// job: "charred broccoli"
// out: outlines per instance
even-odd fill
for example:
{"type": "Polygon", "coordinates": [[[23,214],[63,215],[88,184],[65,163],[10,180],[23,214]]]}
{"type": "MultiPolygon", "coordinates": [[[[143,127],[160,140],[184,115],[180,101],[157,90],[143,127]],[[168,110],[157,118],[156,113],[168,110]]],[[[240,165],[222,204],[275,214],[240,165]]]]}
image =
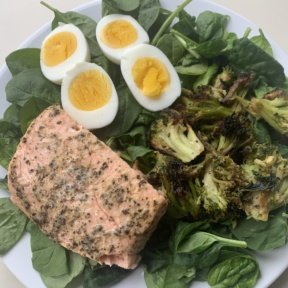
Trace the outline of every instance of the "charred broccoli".
{"type": "Polygon", "coordinates": [[[255,144],[252,147],[251,151],[244,163],[241,166],[244,173],[245,177],[249,183],[243,190],[243,204],[244,210],[248,216],[258,220],[266,221],[268,219],[268,215],[270,211],[282,205],[288,201],[287,181],[288,177],[288,160],[282,157],[279,153],[277,147],[271,144],[255,144]]]}
{"type": "Polygon", "coordinates": [[[272,99],[268,98],[252,98],[251,101],[238,98],[239,102],[243,104],[243,105],[247,110],[250,113],[257,119],[263,118],[270,126],[280,133],[288,137],[288,94],[280,94],[279,96],[272,99]]]}
{"type": "Polygon", "coordinates": [[[177,111],[173,110],[167,110],[161,117],[152,123],[150,130],[150,143],[153,148],[166,154],[171,155],[179,159],[185,163],[188,163],[194,159],[204,151],[204,147],[203,145],[196,135],[191,126],[185,123],[182,116],[177,111]]]}

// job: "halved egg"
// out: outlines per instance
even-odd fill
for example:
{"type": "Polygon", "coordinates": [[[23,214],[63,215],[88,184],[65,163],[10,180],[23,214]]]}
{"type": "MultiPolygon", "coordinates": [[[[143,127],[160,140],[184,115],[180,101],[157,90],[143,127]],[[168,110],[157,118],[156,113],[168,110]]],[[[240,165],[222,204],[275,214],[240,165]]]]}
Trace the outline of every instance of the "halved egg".
{"type": "Polygon", "coordinates": [[[85,61],[90,61],[90,53],[88,44],[86,39],[84,35],[80,29],[76,26],[72,24],[63,24],[56,28],[46,37],[42,43],[40,57],[41,70],[45,77],[51,81],[57,84],[61,84],[63,78],[68,70],[72,69],[77,63],[85,61]]]}
{"type": "Polygon", "coordinates": [[[181,85],[179,77],[175,69],[168,58],[161,50],[154,46],[147,44],[140,44],[126,51],[121,60],[121,72],[131,92],[140,105],[151,111],[158,111],[168,107],[181,95],[181,85]]]}
{"type": "Polygon", "coordinates": [[[61,100],[63,108],[67,113],[79,123],[88,129],[96,129],[109,125],[114,119],[118,110],[118,97],[113,83],[109,76],[104,69],[96,64],[84,62],[82,63],[78,63],[72,70],[68,71],[62,82],[61,91],[61,100]]]}
{"type": "Polygon", "coordinates": [[[103,53],[108,59],[114,63],[119,64],[122,56],[128,48],[130,48],[138,44],[145,43],[149,43],[149,37],[147,33],[137,21],[132,17],[128,15],[115,14],[111,14],[102,18],[98,23],[96,29],[96,37],[99,45],[103,53]]]}

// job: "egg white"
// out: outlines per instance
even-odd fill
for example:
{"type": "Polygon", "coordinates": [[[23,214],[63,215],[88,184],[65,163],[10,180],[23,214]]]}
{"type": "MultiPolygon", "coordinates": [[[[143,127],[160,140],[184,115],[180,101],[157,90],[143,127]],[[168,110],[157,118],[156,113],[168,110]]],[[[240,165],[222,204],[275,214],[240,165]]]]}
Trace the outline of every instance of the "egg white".
{"type": "Polygon", "coordinates": [[[175,69],[165,54],[161,50],[154,46],[147,44],[140,44],[126,51],[121,60],[121,71],[124,78],[131,92],[139,104],[148,110],[153,111],[159,111],[164,109],[168,107],[180,96],[181,92],[181,83],[178,75],[175,69]],[[138,59],[145,58],[143,57],[155,58],[161,61],[166,68],[169,74],[170,80],[168,85],[159,98],[151,99],[143,94],[143,92],[137,86],[134,80],[132,72],[133,66],[138,59]]]}
{"type": "Polygon", "coordinates": [[[104,127],[110,124],[114,119],[117,113],[118,109],[118,98],[116,90],[114,85],[111,79],[104,69],[96,64],[92,63],[82,62],[84,63],[78,63],[73,69],[68,72],[63,80],[61,88],[61,100],[63,108],[69,115],[84,127],[88,129],[95,129],[104,127]],[[98,71],[107,77],[108,82],[111,86],[112,93],[109,102],[103,106],[97,109],[89,111],[82,110],[75,107],[71,102],[69,98],[69,88],[73,80],[80,74],[88,70],[94,70],[98,71]]]}
{"type": "Polygon", "coordinates": [[[132,17],[128,15],[115,14],[111,14],[104,17],[99,21],[96,27],[96,37],[100,48],[105,56],[112,62],[116,64],[120,64],[120,61],[122,56],[127,50],[128,49],[136,45],[143,43],[149,43],[149,37],[147,33],[139,23],[132,17]],[[101,39],[102,30],[104,29],[106,25],[116,20],[125,20],[131,24],[136,30],[137,34],[137,38],[136,41],[127,46],[123,48],[112,48],[106,45],[101,39]]]}
{"type": "Polygon", "coordinates": [[[80,29],[76,26],[72,24],[62,24],[49,33],[46,37],[42,43],[40,57],[40,64],[42,72],[46,78],[53,82],[60,85],[66,73],[75,66],[75,64],[86,61],[90,62],[90,52],[88,44],[86,39],[84,35],[80,29]],[[64,61],[57,65],[53,66],[49,66],[45,65],[42,52],[46,42],[50,37],[61,32],[71,32],[75,36],[77,41],[77,45],[76,49],[72,55],[64,61]]]}

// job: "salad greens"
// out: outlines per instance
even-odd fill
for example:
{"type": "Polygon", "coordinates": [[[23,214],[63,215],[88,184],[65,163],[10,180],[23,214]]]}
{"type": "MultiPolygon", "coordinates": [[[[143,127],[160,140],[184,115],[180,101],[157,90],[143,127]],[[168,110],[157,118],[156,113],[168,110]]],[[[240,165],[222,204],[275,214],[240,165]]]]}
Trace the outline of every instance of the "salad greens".
{"type": "MultiPolygon", "coordinates": [[[[95,37],[96,21],[77,12],[62,12],[41,1],[55,15],[51,28],[55,29],[60,23],[72,23],[82,31],[88,41],[91,53],[91,61],[101,66],[107,71],[114,83],[119,97],[119,109],[115,120],[107,127],[98,130],[94,133],[114,150],[118,151],[123,159],[141,170],[155,187],[164,190],[169,200],[169,208],[143,252],[144,277],[148,288],[188,288],[193,280],[207,281],[211,287],[254,287],[260,275],[259,267],[251,251],[266,251],[287,245],[288,239],[287,203],[288,199],[288,142],[287,138],[288,116],[288,86],[283,67],[274,59],[271,46],[261,30],[260,35],[249,37],[249,28],[242,37],[227,30],[228,16],[206,10],[195,18],[183,9],[192,1],[186,0],[172,12],[161,7],[159,0],[102,0],[102,16],[116,13],[132,15],[148,33],[152,43],[165,53],[178,73],[182,84],[182,95],[165,113],[151,112],[144,109],[137,103],[124,81],[119,67],[108,60],[101,51],[95,37]],[[183,163],[179,157],[184,147],[179,144],[188,134],[192,128],[205,149],[194,160],[183,163]],[[174,136],[173,145],[168,141],[171,135],[151,143],[152,127],[167,128],[167,115],[169,115],[170,131],[174,136]]],[[[118,267],[101,266],[63,248],[48,238],[31,222],[27,223],[27,217],[7,198],[0,198],[0,254],[6,253],[22,236],[26,227],[31,236],[32,263],[47,287],[65,288],[76,276],[83,274],[84,288],[105,287],[119,281],[131,272],[118,267]]],[[[48,81],[42,74],[40,67],[40,48],[26,48],[11,53],[6,59],[7,66],[13,77],[6,86],[6,98],[11,103],[0,122],[0,165],[7,169],[21,137],[31,122],[48,106],[60,102],[60,87],[48,81]]],[[[7,179],[0,179],[0,189],[8,190],[7,179]]]]}

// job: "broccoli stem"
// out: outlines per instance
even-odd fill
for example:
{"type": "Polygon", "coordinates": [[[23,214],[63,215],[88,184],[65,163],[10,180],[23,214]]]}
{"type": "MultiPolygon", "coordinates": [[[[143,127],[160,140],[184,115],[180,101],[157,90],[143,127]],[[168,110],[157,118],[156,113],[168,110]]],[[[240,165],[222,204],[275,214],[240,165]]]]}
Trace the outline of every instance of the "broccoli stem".
{"type": "Polygon", "coordinates": [[[154,37],[151,43],[151,44],[155,46],[161,37],[172,23],[173,21],[178,15],[192,0],[185,0],[182,4],[178,6],[176,10],[174,10],[174,12],[170,14],[168,18],[166,20],[162,25],[154,37]]]}

